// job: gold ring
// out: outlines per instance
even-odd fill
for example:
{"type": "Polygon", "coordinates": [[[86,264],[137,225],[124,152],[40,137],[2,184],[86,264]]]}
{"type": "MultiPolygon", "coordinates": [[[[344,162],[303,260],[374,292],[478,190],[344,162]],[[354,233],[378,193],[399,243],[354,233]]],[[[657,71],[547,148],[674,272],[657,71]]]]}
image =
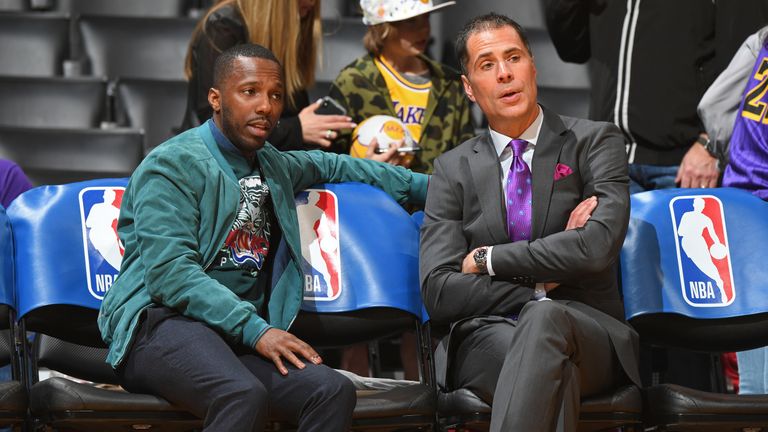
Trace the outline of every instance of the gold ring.
{"type": "Polygon", "coordinates": [[[325,135],[326,139],[331,139],[333,132],[333,130],[329,129],[328,129],[325,135]]]}

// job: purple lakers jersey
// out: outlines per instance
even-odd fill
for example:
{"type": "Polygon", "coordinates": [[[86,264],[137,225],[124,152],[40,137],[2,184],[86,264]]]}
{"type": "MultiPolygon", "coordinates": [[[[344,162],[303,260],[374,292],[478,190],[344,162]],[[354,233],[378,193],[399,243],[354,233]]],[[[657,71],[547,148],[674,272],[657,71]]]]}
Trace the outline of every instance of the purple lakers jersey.
{"type": "Polygon", "coordinates": [[[764,200],[768,200],[768,117],[765,113],[768,109],[768,46],[765,40],[758,55],[751,75],[744,93],[742,104],[738,113],[730,143],[730,161],[724,172],[723,185],[749,190],[755,195],[764,200]]]}

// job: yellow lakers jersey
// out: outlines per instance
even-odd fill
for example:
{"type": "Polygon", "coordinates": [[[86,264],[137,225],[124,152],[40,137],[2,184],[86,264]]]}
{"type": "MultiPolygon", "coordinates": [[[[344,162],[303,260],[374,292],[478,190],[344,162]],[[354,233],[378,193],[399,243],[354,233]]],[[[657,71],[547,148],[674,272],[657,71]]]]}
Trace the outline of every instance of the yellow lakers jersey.
{"type": "Polygon", "coordinates": [[[431,81],[421,84],[414,83],[408,80],[401,74],[395,70],[387,60],[380,56],[374,59],[376,65],[383,77],[385,81],[391,97],[396,115],[408,129],[415,142],[419,142],[422,130],[422,123],[428,102],[429,94],[432,85],[431,81]]]}

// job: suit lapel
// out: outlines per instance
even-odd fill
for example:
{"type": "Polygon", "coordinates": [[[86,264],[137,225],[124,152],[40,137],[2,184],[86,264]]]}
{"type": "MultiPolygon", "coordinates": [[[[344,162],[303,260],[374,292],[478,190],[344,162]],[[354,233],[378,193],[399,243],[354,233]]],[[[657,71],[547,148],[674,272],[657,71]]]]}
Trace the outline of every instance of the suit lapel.
{"type": "Polygon", "coordinates": [[[535,149],[532,164],[532,182],[533,186],[532,195],[532,213],[531,238],[536,239],[541,237],[547,221],[553,188],[555,166],[558,161],[563,146],[566,140],[565,126],[559,116],[546,108],[542,107],[544,115],[544,119],[535,149]]]}
{"type": "Polygon", "coordinates": [[[475,189],[477,192],[483,217],[495,244],[509,243],[506,229],[506,211],[503,205],[503,200],[501,188],[501,167],[489,135],[487,131],[474,145],[474,153],[469,159],[469,164],[475,189]]]}

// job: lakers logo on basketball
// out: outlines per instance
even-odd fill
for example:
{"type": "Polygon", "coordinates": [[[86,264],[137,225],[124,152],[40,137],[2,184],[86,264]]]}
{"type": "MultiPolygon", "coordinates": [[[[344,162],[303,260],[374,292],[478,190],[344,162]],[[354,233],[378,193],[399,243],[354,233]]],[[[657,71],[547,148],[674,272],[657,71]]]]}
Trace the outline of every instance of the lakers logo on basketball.
{"type": "Polygon", "coordinates": [[[364,158],[366,154],[369,144],[375,139],[381,152],[387,150],[391,144],[404,140],[404,147],[413,147],[415,142],[402,122],[398,119],[394,117],[385,115],[377,115],[369,118],[360,123],[353,131],[352,136],[352,143],[350,154],[354,157],[364,158]]]}
{"type": "Polygon", "coordinates": [[[675,232],[678,264],[682,293],[686,302],[694,307],[720,307],[729,305],[735,300],[736,290],[733,280],[729,245],[722,202],[717,197],[709,195],[676,197],[669,204],[675,232]]]}

